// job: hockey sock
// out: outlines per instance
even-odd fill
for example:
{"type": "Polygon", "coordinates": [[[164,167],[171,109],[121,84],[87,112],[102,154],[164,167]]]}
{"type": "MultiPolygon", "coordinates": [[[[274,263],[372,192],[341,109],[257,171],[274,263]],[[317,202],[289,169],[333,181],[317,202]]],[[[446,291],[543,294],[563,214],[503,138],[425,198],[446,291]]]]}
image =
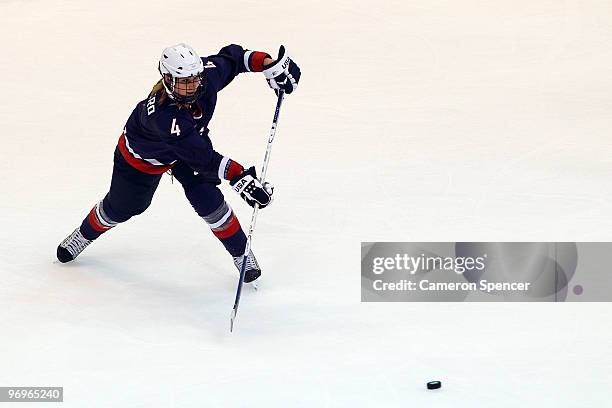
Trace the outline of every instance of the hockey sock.
{"type": "Polygon", "coordinates": [[[116,221],[108,214],[113,212],[108,207],[104,205],[104,200],[100,200],[91,210],[87,216],[83,221],[80,227],[81,234],[88,240],[96,240],[100,235],[114,227],[121,221],[116,221]]]}
{"type": "Polygon", "coordinates": [[[226,249],[233,257],[242,255],[245,249],[246,243],[246,236],[238,220],[230,206],[224,201],[215,211],[203,217],[208,224],[215,236],[219,239],[226,249]]]}

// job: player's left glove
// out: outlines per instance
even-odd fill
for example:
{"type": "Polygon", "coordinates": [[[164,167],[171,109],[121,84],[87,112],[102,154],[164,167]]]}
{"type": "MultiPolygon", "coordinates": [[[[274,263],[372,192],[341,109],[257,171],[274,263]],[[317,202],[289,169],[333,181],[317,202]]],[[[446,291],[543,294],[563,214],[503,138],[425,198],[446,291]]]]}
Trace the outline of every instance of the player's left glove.
{"type": "Polygon", "coordinates": [[[274,188],[272,184],[267,182],[261,184],[256,175],[255,167],[252,167],[244,171],[239,175],[230,180],[230,184],[235,191],[253,208],[257,203],[261,209],[269,205],[272,201],[273,190],[274,188]]]}
{"type": "Polygon", "coordinates": [[[270,64],[264,67],[263,72],[269,85],[278,95],[278,91],[281,90],[288,94],[292,93],[297,87],[301,74],[300,68],[295,63],[287,54],[283,45],[281,45],[279,51],[277,60],[270,64]]]}

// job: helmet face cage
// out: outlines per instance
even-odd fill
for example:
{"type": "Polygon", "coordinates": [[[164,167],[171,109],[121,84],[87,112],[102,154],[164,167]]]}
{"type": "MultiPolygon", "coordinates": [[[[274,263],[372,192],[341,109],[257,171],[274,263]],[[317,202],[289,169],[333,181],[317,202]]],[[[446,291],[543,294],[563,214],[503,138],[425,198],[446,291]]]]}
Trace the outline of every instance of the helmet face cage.
{"type": "Polygon", "coordinates": [[[200,96],[204,93],[206,85],[204,71],[197,74],[185,77],[176,77],[168,73],[165,74],[159,69],[162,78],[163,84],[170,98],[180,104],[194,104],[200,96]],[[177,79],[182,78],[192,78],[197,77],[199,81],[198,87],[196,89],[191,95],[182,95],[178,94],[176,86],[177,84],[177,79]]]}

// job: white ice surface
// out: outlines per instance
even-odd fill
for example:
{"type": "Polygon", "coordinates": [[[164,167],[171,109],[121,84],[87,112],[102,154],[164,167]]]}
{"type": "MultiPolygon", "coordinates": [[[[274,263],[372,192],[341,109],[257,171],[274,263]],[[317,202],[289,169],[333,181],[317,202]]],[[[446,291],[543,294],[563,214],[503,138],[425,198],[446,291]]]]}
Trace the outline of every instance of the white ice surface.
{"type": "MultiPolygon", "coordinates": [[[[609,407],[612,382],[611,304],[360,303],[360,241],[611,241],[612,6],[609,1],[582,0],[456,1],[231,1],[221,2],[4,0],[0,4],[0,128],[3,152],[0,169],[0,386],[64,386],[66,407],[609,407]],[[206,55],[231,42],[273,53],[282,41],[304,70],[300,88],[284,104],[268,177],[277,185],[275,205],[261,212],[253,245],[265,272],[259,292],[245,291],[234,335],[227,332],[236,279],[231,260],[188,204],[179,185],[164,177],[149,211],[101,237],[72,265],[53,264],[56,245],[77,225],[109,186],[114,145],[129,113],[157,79],[156,60],[162,47],[182,40],[206,55]],[[425,381],[441,379],[442,391],[426,391],[425,381]]],[[[260,74],[244,74],[221,93],[210,131],[216,148],[246,164],[262,162],[275,99],[260,74]]],[[[227,197],[246,227],[251,211],[226,188],[227,197]]]]}

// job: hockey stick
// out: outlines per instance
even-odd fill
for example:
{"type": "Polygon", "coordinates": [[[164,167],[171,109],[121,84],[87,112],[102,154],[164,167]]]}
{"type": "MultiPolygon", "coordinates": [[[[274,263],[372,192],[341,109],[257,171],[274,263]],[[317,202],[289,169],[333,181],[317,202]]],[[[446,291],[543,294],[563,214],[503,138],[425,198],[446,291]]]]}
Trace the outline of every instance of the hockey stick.
{"type": "MultiPolygon", "coordinates": [[[[256,203],[253,210],[251,222],[249,230],[241,267],[239,280],[233,308],[231,313],[230,326],[230,332],[232,332],[237,313],[243,285],[247,262],[247,258],[250,251],[251,243],[255,227],[259,207],[256,203]]],[[[271,153],[272,145],[276,131],[280,110],[284,97],[284,91],[280,90],[278,94],[278,98],[272,125],[268,141],[262,169],[259,180],[263,185],[266,175],[271,153]]]]}

